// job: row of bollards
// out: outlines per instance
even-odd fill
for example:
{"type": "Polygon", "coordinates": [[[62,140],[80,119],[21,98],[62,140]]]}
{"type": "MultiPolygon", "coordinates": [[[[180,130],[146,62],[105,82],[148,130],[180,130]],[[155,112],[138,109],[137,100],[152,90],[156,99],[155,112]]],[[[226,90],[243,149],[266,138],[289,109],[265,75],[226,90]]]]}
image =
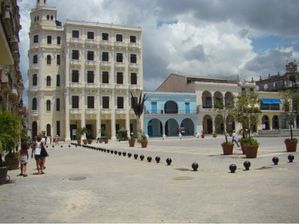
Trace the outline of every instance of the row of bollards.
{"type": "MultiPolygon", "coordinates": [[[[229,169],[231,173],[236,173],[234,172],[238,169],[237,168],[236,164],[231,164],[229,167],[229,169]]],[[[249,170],[251,165],[250,161],[245,161],[243,164],[244,167],[247,172],[249,170]]],[[[275,157],[272,158],[272,161],[274,165],[278,165],[279,161],[279,158],[275,156],[275,157]]],[[[289,155],[288,156],[289,163],[292,163],[294,160],[294,155],[291,154],[289,155]]]]}

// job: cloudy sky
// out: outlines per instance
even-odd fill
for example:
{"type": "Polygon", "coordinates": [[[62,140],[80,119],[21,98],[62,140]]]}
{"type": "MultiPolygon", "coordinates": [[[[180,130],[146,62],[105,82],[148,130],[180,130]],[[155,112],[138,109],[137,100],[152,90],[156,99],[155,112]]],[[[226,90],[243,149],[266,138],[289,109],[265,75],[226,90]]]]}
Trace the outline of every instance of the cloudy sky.
{"type": "MultiPolygon", "coordinates": [[[[172,0],[47,0],[48,5],[57,7],[59,20],[63,22],[67,19],[119,24],[143,27],[143,50],[145,90],[154,90],[171,72],[200,77],[213,77],[231,78],[239,75],[242,80],[265,76],[269,73],[274,74],[278,72],[283,73],[286,61],[299,61],[299,1],[294,0],[172,0]]],[[[20,34],[21,42],[21,69],[24,76],[27,74],[28,64],[27,54],[29,42],[28,35],[30,22],[29,15],[31,9],[35,7],[35,0],[23,0],[18,3],[21,10],[21,19],[22,29],[20,34]]],[[[27,87],[29,81],[24,77],[27,87]]]]}

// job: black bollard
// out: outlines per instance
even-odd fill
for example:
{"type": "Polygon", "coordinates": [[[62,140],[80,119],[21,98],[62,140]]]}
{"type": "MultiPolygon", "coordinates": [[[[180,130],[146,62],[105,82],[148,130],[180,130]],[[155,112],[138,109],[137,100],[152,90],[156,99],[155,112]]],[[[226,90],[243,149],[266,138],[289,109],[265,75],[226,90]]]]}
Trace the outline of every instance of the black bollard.
{"type": "Polygon", "coordinates": [[[116,151],[114,151],[115,156],[118,152],[116,151]]]}
{"type": "Polygon", "coordinates": [[[71,145],[68,146],[71,147],[71,145]]]}
{"type": "Polygon", "coordinates": [[[138,154],[134,154],[134,158],[137,159],[138,158],[138,154]]]}
{"type": "Polygon", "coordinates": [[[143,161],[144,157],[144,155],[140,155],[140,160],[143,161]]]}
{"type": "Polygon", "coordinates": [[[126,152],[124,152],[122,153],[124,157],[126,156],[126,152]]]}
{"type": "Polygon", "coordinates": [[[249,170],[249,169],[251,165],[250,161],[245,161],[243,164],[245,168],[245,170],[249,170]]]}
{"type": "Polygon", "coordinates": [[[274,164],[274,165],[278,165],[279,159],[278,157],[274,157],[273,156],[272,161],[274,164]]]}
{"type": "Polygon", "coordinates": [[[197,171],[198,167],[199,167],[198,163],[194,162],[193,164],[192,162],[192,167],[193,171],[197,171]]]}
{"type": "Polygon", "coordinates": [[[155,160],[158,164],[160,162],[160,158],[161,157],[157,156],[156,155],[155,160]]]}
{"type": "Polygon", "coordinates": [[[148,156],[150,157],[147,157],[147,161],[150,162],[152,161],[152,157],[148,156]]]}
{"type": "Polygon", "coordinates": [[[235,172],[237,168],[238,167],[234,164],[231,164],[229,167],[229,168],[231,172],[231,173],[235,173],[235,172]]]}
{"type": "Polygon", "coordinates": [[[61,148],[63,148],[63,145],[61,145],[61,148]]]}
{"type": "Polygon", "coordinates": [[[131,153],[128,153],[128,154],[129,159],[132,155],[131,153]]]}
{"type": "Polygon", "coordinates": [[[54,145],[52,145],[52,148],[54,148],[54,145]]]}
{"type": "Polygon", "coordinates": [[[172,161],[172,159],[171,158],[167,158],[166,161],[166,162],[168,166],[171,165],[172,161]]]}
{"type": "Polygon", "coordinates": [[[122,152],[118,152],[118,155],[121,156],[122,152]]]}
{"type": "Polygon", "coordinates": [[[292,163],[294,159],[294,155],[290,154],[289,156],[288,154],[288,159],[290,163],[292,163]]]}
{"type": "Polygon", "coordinates": [[[109,152],[112,154],[115,152],[112,150],[109,152]]]}

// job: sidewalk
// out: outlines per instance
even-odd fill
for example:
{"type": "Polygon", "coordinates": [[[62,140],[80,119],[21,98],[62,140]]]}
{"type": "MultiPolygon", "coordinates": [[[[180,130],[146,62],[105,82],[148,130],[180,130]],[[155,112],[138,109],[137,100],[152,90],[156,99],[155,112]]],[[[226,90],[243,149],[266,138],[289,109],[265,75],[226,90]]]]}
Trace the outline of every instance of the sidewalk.
{"type": "Polygon", "coordinates": [[[74,146],[68,147],[67,143],[62,147],[49,148],[50,157],[47,159],[45,175],[33,175],[35,164],[34,160],[30,160],[28,171],[29,177],[17,177],[18,170],[8,172],[12,179],[12,183],[0,186],[0,212],[1,222],[299,222],[298,204],[299,190],[299,158],[298,153],[293,153],[295,157],[294,163],[288,163],[287,158],[288,153],[284,152],[282,139],[276,138],[259,139],[261,146],[257,159],[250,159],[252,165],[250,171],[243,171],[244,156],[238,151],[230,156],[223,156],[221,150],[222,138],[210,139],[192,139],[157,141],[149,141],[149,148],[143,149],[138,145],[130,149],[127,142],[110,142],[106,144],[93,144],[99,147],[125,152],[141,154],[145,156],[144,161],[117,155],[74,146]],[[150,163],[146,161],[147,156],[161,156],[159,165],[154,160],[150,163]],[[235,174],[229,173],[228,167],[232,162],[239,166],[235,174]],[[192,162],[197,162],[199,166],[199,172],[190,171],[192,162]],[[277,166],[272,165],[272,158],[275,154],[281,160],[277,166]],[[165,159],[169,157],[173,160],[172,166],[166,166],[165,159]]]}

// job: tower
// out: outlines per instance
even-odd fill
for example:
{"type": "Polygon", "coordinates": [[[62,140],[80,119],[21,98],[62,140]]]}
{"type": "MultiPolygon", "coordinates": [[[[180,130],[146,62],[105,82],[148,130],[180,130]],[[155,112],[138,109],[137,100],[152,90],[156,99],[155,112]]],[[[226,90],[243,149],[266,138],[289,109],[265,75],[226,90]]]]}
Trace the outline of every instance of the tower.
{"type": "Polygon", "coordinates": [[[46,0],[37,0],[36,4],[36,8],[39,9],[45,6],[46,6],[46,0]]]}

